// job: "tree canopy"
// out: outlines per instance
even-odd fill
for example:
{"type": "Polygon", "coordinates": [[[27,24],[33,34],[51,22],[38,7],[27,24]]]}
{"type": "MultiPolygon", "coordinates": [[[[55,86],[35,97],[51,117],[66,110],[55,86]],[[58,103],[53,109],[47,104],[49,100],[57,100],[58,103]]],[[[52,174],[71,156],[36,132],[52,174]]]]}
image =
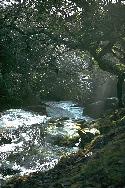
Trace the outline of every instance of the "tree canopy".
{"type": "MultiPolygon", "coordinates": [[[[87,55],[89,58],[89,65],[98,65],[101,69],[117,76],[118,76],[118,83],[117,87],[120,92],[118,92],[118,97],[120,101],[120,105],[122,105],[121,97],[122,97],[122,85],[125,75],[125,65],[124,61],[125,57],[125,2],[121,0],[102,0],[104,1],[96,0],[88,0],[84,1],[80,0],[65,0],[61,1],[49,0],[46,1],[42,0],[13,0],[8,1],[4,0],[0,2],[0,60],[1,74],[3,79],[6,80],[6,74],[18,74],[19,80],[21,75],[26,84],[30,78],[34,76],[34,73],[43,75],[49,70],[55,72],[57,75],[61,69],[58,62],[65,58],[65,55],[71,52],[77,54],[77,57],[85,62],[87,55]]],[[[71,74],[72,70],[67,72],[71,74]]]]}

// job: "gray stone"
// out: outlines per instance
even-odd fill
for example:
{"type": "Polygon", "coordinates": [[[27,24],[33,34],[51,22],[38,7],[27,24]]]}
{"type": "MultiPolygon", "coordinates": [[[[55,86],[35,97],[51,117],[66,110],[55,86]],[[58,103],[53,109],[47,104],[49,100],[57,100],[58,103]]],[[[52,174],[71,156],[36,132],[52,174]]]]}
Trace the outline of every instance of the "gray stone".
{"type": "Polygon", "coordinates": [[[91,117],[95,118],[99,118],[100,117],[108,111],[116,108],[118,103],[118,99],[115,97],[111,97],[113,98],[109,98],[95,102],[88,105],[84,108],[83,113],[90,116],[91,117]]]}

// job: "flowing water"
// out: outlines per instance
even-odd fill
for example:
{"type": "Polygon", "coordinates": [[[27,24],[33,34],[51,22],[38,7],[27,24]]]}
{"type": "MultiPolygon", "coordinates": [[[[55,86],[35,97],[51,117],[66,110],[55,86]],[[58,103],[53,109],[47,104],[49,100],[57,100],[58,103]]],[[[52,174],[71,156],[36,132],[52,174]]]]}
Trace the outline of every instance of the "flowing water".
{"type": "Polygon", "coordinates": [[[0,122],[0,135],[1,139],[0,154],[0,168],[1,178],[8,177],[8,175],[19,174],[24,174],[36,171],[47,170],[53,167],[63,155],[70,154],[70,153],[78,151],[78,144],[73,143],[68,145],[64,140],[72,139],[76,138],[77,140],[78,135],[76,127],[76,122],[79,120],[90,120],[90,118],[86,116],[83,116],[83,109],[70,101],[62,101],[58,102],[46,102],[47,106],[47,112],[48,116],[42,116],[36,113],[27,111],[20,109],[11,109],[6,111],[1,115],[0,122]]]}

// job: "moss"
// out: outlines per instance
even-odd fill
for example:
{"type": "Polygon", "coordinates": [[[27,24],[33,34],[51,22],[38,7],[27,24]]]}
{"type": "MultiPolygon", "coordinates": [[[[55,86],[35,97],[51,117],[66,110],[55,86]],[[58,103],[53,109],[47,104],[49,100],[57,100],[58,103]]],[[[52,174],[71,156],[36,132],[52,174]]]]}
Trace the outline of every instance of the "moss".
{"type": "MultiPolygon", "coordinates": [[[[125,132],[119,132],[117,128],[117,133],[112,140],[108,140],[110,141],[103,147],[95,153],[94,158],[91,158],[88,162],[88,163],[83,166],[82,171],[78,174],[83,177],[82,182],[82,184],[86,187],[91,185],[97,187],[107,187],[112,185],[112,186],[116,187],[120,187],[124,186],[125,182],[125,172],[124,174],[125,168],[125,132]]],[[[100,137],[104,142],[104,137],[108,137],[107,135],[103,135],[105,136],[103,137],[99,136],[94,139],[91,144],[91,150],[93,145],[94,147],[100,137]]],[[[109,131],[108,135],[112,134],[109,131]]],[[[111,132],[115,131],[111,129],[111,132]]]]}
{"type": "Polygon", "coordinates": [[[78,181],[84,187],[115,187],[123,187],[125,184],[125,172],[124,174],[125,168],[125,127],[123,123],[123,119],[124,119],[119,111],[118,112],[120,115],[117,114],[119,118],[115,121],[108,116],[108,117],[99,120],[93,125],[101,129],[101,131],[102,135],[95,137],[87,147],[88,151],[95,151],[95,152],[88,162],[83,164],[81,163],[82,168],[81,169],[78,173],[73,172],[74,176],[74,183],[78,185],[78,181]],[[95,149],[97,150],[92,150],[95,149]]]}

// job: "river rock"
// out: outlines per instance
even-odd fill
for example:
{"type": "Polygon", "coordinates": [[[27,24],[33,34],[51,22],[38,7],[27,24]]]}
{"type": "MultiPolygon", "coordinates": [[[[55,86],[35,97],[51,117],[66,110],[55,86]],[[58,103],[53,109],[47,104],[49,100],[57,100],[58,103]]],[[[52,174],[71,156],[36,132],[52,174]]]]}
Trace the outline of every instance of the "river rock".
{"type": "Polygon", "coordinates": [[[21,170],[16,169],[18,170],[11,169],[13,168],[9,168],[6,166],[7,167],[2,167],[1,165],[0,170],[1,174],[4,176],[9,175],[13,175],[21,172],[19,171],[21,170]]]}
{"type": "Polygon", "coordinates": [[[0,136],[0,145],[7,144],[11,144],[12,140],[12,138],[8,137],[4,137],[1,133],[0,136]]]}
{"type": "Polygon", "coordinates": [[[42,115],[47,115],[46,106],[46,104],[43,104],[39,105],[31,106],[27,106],[23,109],[26,110],[36,112],[42,115]]]}
{"type": "Polygon", "coordinates": [[[81,143],[80,141],[79,147],[84,148],[86,144],[90,143],[93,139],[94,138],[94,134],[90,132],[83,132],[82,130],[78,130],[78,133],[81,139],[81,143]]]}
{"type": "Polygon", "coordinates": [[[88,105],[84,108],[83,113],[90,116],[94,118],[98,118],[100,117],[105,113],[107,113],[105,112],[116,108],[118,103],[118,99],[115,97],[111,97],[113,98],[108,98],[104,100],[102,100],[92,103],[88,105]]]}

